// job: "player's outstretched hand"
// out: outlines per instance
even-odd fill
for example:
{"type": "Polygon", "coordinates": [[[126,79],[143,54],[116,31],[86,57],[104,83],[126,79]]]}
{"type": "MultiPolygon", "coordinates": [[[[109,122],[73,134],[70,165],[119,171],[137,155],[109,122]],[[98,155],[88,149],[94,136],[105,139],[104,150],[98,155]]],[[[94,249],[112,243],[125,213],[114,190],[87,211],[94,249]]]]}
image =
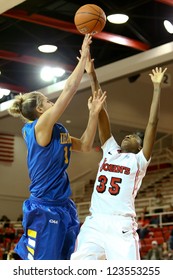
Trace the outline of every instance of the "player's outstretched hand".
{"type": "Polygon", "coordinates": [[[94,92],[92,96],[88,99],[88,108],[90,112],[95,113],[99,113],[103,106],[107,96],[106,95],[106,91],[102,94],[100,89],[99,88],[98,92],[94,92]]]}
{"type": "Polygon", "coordinates": [[[161,67],[157,67],[154,69],[152,69],[152,73],[149,74],[149,76],[150,76],[153,83],[154,84],[161,84],[163,80],[164,75],[167,69],[166,67],[163,71],[161,67]]]}
{"type": "Polygon", "coordinates": [[[86,57],[84,56],[89,55],[90,49],[90,45],[92,42],[92,36],[90,34],[86,34],[83,41],[82,46],[80,52],[82,58],[82,56],[86,57]]]}

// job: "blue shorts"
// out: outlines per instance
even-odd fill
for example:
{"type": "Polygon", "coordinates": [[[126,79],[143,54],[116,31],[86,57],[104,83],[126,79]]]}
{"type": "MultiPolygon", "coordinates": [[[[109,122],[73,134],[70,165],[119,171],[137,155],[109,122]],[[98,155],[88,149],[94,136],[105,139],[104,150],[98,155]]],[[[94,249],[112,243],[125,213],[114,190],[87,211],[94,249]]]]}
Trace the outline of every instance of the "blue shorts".
{"type": "Polygon", "coordinates": [[[69,199],[64,203],[60,204],[56,202],[45,202],[39,199],[31,197],[23,203],[23,225],[24,233],[15,247],[15,251],[22,259],[27,260],[69,260],[71,255],[74,251],[76,238],[79,232],[79,221],[77,216],[77,212],[75,204],[69,199]]]}

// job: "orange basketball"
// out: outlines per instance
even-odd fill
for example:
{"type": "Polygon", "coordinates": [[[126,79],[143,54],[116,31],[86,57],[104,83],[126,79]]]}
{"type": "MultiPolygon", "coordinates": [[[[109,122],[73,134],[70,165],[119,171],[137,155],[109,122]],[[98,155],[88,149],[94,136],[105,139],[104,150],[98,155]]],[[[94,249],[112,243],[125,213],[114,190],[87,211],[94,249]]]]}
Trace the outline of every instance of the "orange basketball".
{"type": "Polygon", "coordinates": [[[93,35],[93,34],[98,33],[102,31],[106,23],[106,16],[104,12],[99,6],[92,4],[87,4],[80,7],[75,14],[74,21],[75,25],[79,32],[83,34],[87,34],[89,33],[93,35]]]}

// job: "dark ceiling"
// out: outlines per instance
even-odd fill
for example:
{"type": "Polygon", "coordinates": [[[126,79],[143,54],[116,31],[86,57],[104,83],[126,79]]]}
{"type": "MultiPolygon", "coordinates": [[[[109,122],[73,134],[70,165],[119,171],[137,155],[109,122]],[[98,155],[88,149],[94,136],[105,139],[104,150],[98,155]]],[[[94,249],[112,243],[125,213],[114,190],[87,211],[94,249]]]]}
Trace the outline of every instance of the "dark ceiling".
{"type": "MultiPolygon", "coordinates": [[[[84,36],[78,32],[74,24],[74,15],[80,6],[90,3],[90,1],[77,0],[72,1],[58,0],[28,0],[24,2],[0,15],[0,81],[0,87],[5,87],[17,92],[26,92],[39,89],[49,85],[40,79],[40,68],[45,65],[63,66],[68,71],[66,78],[76,65],[80,47],[84,36]],[[58,46],[58,50],[52,54],[45,54],[38,51],[39,44],[54,44],[58,46]]],[[[106,15],[113,13],[127,13],[130,19],[126,24],[118,25],[112,24],[107,21],[104,29],[100,34],[96,34],[93,38],[91,49],[92,56],[95,60],[95,67],[97,68],[144,51],[172,41],[173,36],[166,31],[163,25],[163,21],[167,19],[173,22],[173,1],[169,0],[118,0],[106,1],[101,0],[99,1],[91,1],[91,3],[100,6],[104,11],[106,15]],[[121,39],[122,44],[117,43],[121,39]]]]}

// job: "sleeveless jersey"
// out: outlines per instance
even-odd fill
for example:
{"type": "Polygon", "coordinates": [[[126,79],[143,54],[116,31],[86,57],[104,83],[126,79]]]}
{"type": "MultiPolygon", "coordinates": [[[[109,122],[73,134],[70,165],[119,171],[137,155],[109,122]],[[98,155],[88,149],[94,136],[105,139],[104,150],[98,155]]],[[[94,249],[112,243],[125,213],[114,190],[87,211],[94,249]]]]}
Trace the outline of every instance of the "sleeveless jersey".
{"type": "Polygon", "coordinates": [[[54,124],[52,135],[51,142],[45,147],[40,146],[37,142],[35,136],[35,130],[34,130],[37,120],[26,123],[22,130],[23,136],[25,140],[27,147],[28,151],[27,158],[27,162],[31,183],[29,187],[30,192],[34,197],[41,198],[45,200],[56,200],[60,202],[66,200],[71,194],[71,192],[68,175],[67,176],[66,170],[69,164],[70,157],[71,151],[71,139],[68,132],[63,125],[59,124],[54,124]]]}
{"type": "Polygon", "coordinates": [[[130,153],[121,153],[121,149],[113,137],[112,135],[102,147],[103,152],[103,156],[101,162],[100,162],[92,196],[91,203],[90,211],[92,214],[97,213],[122,215],[135,217],[136,215],[135,211],[134,200],[138,191],[140,187],[150,161],[151,160],[147,161],[144,156],[142,149],[138,154],[130,153]]]}

